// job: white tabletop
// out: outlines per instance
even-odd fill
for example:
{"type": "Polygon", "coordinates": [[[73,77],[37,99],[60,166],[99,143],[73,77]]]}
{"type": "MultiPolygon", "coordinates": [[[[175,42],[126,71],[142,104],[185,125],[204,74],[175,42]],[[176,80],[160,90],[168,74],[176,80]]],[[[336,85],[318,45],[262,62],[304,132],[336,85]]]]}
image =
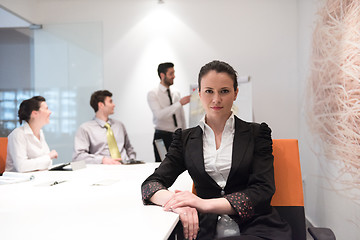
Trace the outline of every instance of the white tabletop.
{"type": "MultiPolygon", "coordinates": [[[[160,206],[144,206],[141,199],[141,184],[154,170],[159,164],[153,163],[135,165],[89,165],[84,169],[73,171],[42,171],[33,173],[36,179],[27,182],[12,184],[0,185],[0,232],[1,238],[6,240],[15,239],[99,239],[167,239],[178,221],[178,214],[163,211],[160,206]],[[55,181],[64,182],[53,186],[49,185],[55,181]]],[[[184,190],[191,190],[192,183],[187,173],[183,173],[178,179],[172,188],[184,190]]]]}

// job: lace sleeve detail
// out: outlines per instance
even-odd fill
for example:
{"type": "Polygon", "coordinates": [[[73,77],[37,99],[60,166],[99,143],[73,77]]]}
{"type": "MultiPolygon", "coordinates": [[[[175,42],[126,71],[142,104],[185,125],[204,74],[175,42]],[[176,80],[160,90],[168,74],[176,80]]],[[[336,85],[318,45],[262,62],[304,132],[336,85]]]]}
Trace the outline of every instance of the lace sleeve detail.
{"type": "Polygon", "coordinates": [[[168,189],[160,183],[158,182],[150,182],[148,183],[142,187],[142,199],[144,204],[146,205],[153,204],[149,199],[158,191],[162,189],[168,189]]]}
{"type": "Polygon", "coordinates": [[[254,210],[252,205],[254,205],[252,203],[246,194],[241,192],[234,192],[236,193],[229,194],[224,196],[229,202],[231,205],[236,211],[237,212],[241,222],[243,222],[254,216],[254,210]]]}

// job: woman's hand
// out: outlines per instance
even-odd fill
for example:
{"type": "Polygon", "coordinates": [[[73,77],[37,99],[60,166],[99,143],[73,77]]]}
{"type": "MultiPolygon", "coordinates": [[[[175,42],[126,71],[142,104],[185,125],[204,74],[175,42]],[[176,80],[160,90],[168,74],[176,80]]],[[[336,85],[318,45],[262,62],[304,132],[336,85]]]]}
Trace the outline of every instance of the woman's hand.
{"type": "Polygon", "coordinates": [[[49,154],[49,155],[51,159],[58,158],[58,152],[57,154],[56,150],[52,150],[49,154]]]}
{"type": "Polygon", "coordinates": [[[172,211],[178,213],[183,226],[183,230],[185,239],[191,240],[196,239],[199,228],[199,223],[197,211],[198,209],[202,209],[200,204],[204,204],[202,199],[198,197],[192,193],[188,191],[183,191],[175,190],[175,194],[173,194],[164,206],[164,211],[172,211]]]}
{"type": "Polygon", "coordinates": [[[183,191],[175,190],[175,193],[168,201],[164,206],[164,210],[166,211],[173,210],[180,207],[189,207],[196,208],[198,211],[203,212],[205,211],[205,207],[206,205],[204,201],[206,200],[200,198],[192,193],[188,191],[183,191]]]}
{"type": "Polygon", "coordinates": [[[179,214],[180,221],[182,221],[184,238],[190,240],[196,239],[198,231],[199,231],[199,224],[197,211],[195,208],[189,207],[178,207],[180,208],[172,209],[172,211],[179,214]]]}
{"type": "Polygon", "coordinates": [[[183,191],[175,190],[175,193],[172,195],[164,206],[164,210],[168,211],[172,209],[172,210],[180,207],[189,207],[196,208],[198,212],[207,213],[224,214],[228,214],[232,215],[237,213],[231,205],[228,200],[223,197],[219,198],[203,199],[188,191],[183,191]]]}

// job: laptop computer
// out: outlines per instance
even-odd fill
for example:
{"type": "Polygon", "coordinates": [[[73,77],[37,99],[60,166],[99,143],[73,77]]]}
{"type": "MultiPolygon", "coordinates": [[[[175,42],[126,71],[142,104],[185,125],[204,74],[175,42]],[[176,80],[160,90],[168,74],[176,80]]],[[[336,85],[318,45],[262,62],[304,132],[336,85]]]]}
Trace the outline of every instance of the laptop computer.
{"type": "Polygon", "coordinates": [[[128,160],[124,160],[120,161],[123,162],[121,163],[125,165],[136,164],[144,164],[145,162],[140,160],[130,159],[126,159],[128,160]]]}
{"type": "Polygon", "coordinates": [[[86,167],[86,165],[85,161],[81,160],[83,161],[70,162],[66,163],[61,163],[53,165],[49,170],[50,171],[72,171],[82,169],[86,167]]]}
{"type": "Polygon", "coordinates": [[[155,141],[155,145],[159,154],[161,161],[163,161],[164,160],[167,153],[167,152],[163,139],[156,139],[155,141]]]}
{"type": "Polygon", "coordinates": [[[52,166],[49,170],[50,171],[55,171],[68,170],[72,170],[70,169],[65,169],[63,168],[67,166],[71,164],[70,163],[62,163],[53,165],[52,166]]]}

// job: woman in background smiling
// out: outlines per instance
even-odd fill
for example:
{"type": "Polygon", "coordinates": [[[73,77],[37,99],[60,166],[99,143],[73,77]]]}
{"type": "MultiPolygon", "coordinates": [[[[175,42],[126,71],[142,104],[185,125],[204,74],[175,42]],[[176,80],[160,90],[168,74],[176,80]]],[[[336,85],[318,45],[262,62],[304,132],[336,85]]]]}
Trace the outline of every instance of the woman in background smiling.
{"type": "Polygon", "coordinates": [[[14,172],[27,172],[48,169],[52,164],[52,159],[57,158],[59,154],[54,150],[50,151],[45,139],[42,129],[43,126],[49,123],[51,112],[48,107],[44,97],[40,96],[35,96],[26,100],[21,103],[18,111],[18,115],[20,124],[25,121],[23,125],[15,129],[9,134],[8,139],[7,154],[6,167],[5,171],[14,172]]]}

